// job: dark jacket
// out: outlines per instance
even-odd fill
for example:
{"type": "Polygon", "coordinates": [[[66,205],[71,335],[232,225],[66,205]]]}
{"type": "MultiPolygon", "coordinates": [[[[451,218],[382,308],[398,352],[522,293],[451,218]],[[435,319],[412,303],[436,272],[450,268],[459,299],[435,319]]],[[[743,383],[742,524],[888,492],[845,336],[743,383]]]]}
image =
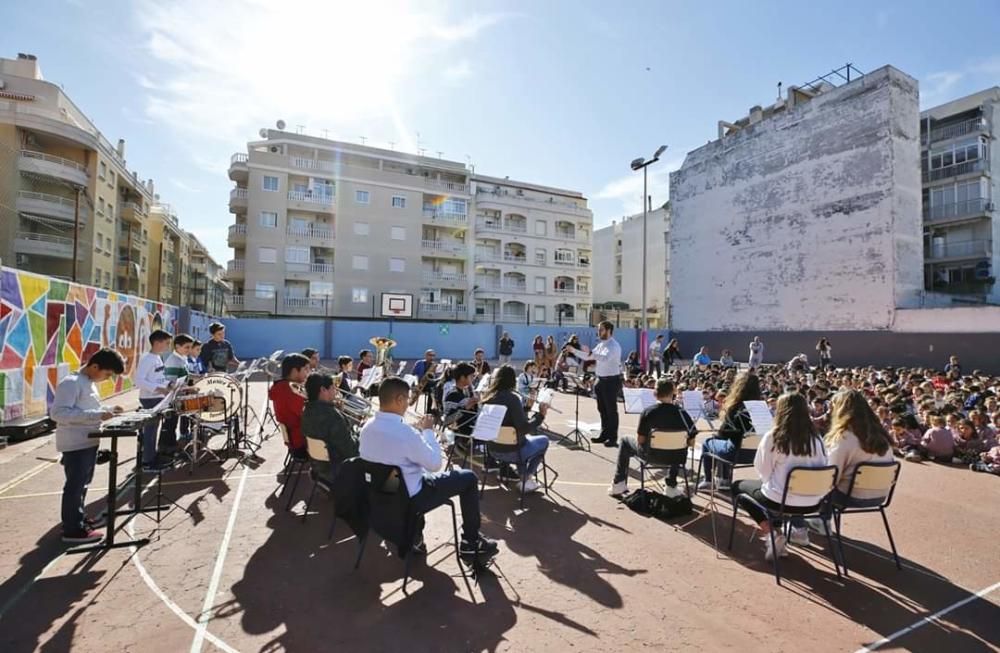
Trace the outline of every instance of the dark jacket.
{"type": "Polygon", "coordinates": [[[356,536],[360,537],[369,531],[368,516],[369,510],[365,477],[364,460],[355,457],[344,461],[340,465],[337,473],[332,482],[332,495],[334,499],[334,508],[336,516],[346,521],[356,536]]]}
{"type": "Polygon", "coordinates": [[[507,338],[501,338],[499,342],[499,354],[507,356],[512,355],[514,348],[514,343],[513,339],[507,338]]]}
{"type": "Polygon", "coordinates": [[[334,463],[358,456],[358,443],[348,426],[346,419],[332,403],[321,401],[310,401],[305,404],[302,416],[301,429],[303,436],[319,439],[325,442],[330,459],[334,463]]]}
{"type": "Polygon", "coordinates": [[[721,427],[718,432],[717,437],[730,440],[733,442],[736,448],[740,447],[745,434],[750,433],[754,431],[754,427],[748,411],[742,404],[731,414],[727,414],[721,427]]]}
{"type": "Polygon", "coordinates": [[[529,420],[524,410],[521,397],[513,391],[501,391],[484,403],[488,404],[503,405],[507,407],[502,426],[513,426],[517,433],[518,444],[516,448],[512,446],[491,444],[490,448],[499,453],[514,452],[525,442],[525,435],[535,432],[539,428],[544,418],[539,412],[529,420]]]}
{"type": "Polygon", "coordinates": [[[366,461],[360,461],[363,468],[363,482],[365,486],[367,526],[383,539],[395,545],[399,556],[404,559],[409,554],[416,535],[423,530],[423,516],[417,514],[413,508],[403,480],[397,471],[399,467],[366,461]]]}

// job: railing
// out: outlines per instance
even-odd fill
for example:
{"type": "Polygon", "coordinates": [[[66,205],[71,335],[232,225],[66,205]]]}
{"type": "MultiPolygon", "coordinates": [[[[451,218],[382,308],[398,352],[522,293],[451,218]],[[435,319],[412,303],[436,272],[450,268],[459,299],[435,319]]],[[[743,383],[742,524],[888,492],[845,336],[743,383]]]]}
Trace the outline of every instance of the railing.
{"type": "Polygon", "coordinates": [[[422,247],[429,249],[451,252],[457,254],[464,254],[465,248],[465,244],[457,241],[447,241],[428,239],[421,240],[422,247]]]}
{"type": "Polygon", "coordinates": [[[477,249],[475,252],[475,259],[483,261],[498,261],[502,260],[500,252],[488,250],[477,249]]]}
{"type": "Polygon", "coordinates": [[[15,237],[19,240],[25,240],[52,244],[56,245],[72,247],[73,243],[73,239],[53,235],[28,232],[17,232],[15,237]]]}
{"type": "Polygon", "coordinates": [[[88,175],[87,167],[77,162],[64,158],[30,150],[21,150],[20,153],[23,158],[27,158],[40,160],[71,168],[88,175]]]}
{"type": "Polygon", "coordinates": [[[526,223],[508,222],[504,224],[504,230],[514,233],[527,233],[527,227],[526,223]]]}
{"type": "Polygon", "coordinates": [[[300,297],[286,296],[283,300],[284,306],[288,308],[311,309],[325,309],[328,304],[329,297],[300,297]]]}
{"type": "MultiPolygon", "coordinates": [[[[477,195],[491,195],[503,200],[510,199],[521,201],[558,206],[564,209],[569,209],[576,213],[587,214],[591,213],[588,209],[581,207],[575,203],[562,200],[557,200],[553,198],[543,199],[520,195],[503,191],[498,192],[492,188],[480,186],[477,189],[477,195]]],[[[479,201],[490,201],[490,198],[485,198],[479,201]]]]}
{"type": "Polygon", "coordinates": [[[986,169],[988,163],[983,159],[977,159],[977,160],[965,162],[923,172],[923,182],[935,181],[959,175],[982,171],[986,169]]]}
{"type": "Polygon", "coordinates": [[[555,230],[554,235],[558,238],[572,240],[576,238],[576,234],[575,230],[555,230]]]}
{"type": "MultiPolygon", "coordinates": [[[[67,198],[52,194],[21,190],[17,192],[19,198],[42,201],[58,204],[73,211],[75,205],[75,201],[67,198]]],[[[84,211],[86,206],[84,202],[80,202],[80,209],[81,215],[84,211]]]]}
{"type": "Polygon", "coordinates": [[[248,189],[244,188],[236,188],[231,190],[230,195],[230,200],[248,200],[248,189]]]}
{"type": "Polygon", "coordinates": [[[236,164],[246,164],[249,158],[247,153],[236,153],[231,156],[231,165],[236,164]]]}
{"type": "Polygon", "coordinates": [[[572,287],[564,288],[560,288],[556,287],[558,288],[554,288],[554,294],[562,294],[566,295],[579,294],[576,288],[572,287]]]}
{"type": "Polygon", "coordinates": [[[508,252],[503,253],[503,261],[513,263],[526,264],[526,254],[516,254],[508,252]]]}
{"type": "Polygon", "coordinates": [[[308,191],[288,191],[287,200],[318,204],[326,206],[332,205],[334,200],[334,195],[321,194],[308,191]]]}
{"type": "Polygon", "coordinates": [[[466,275],[461,273],[426,272],[421,274],[424,280],[433,281],[460,282],[464,282],[466,279],[466,275]]]}
{"type": "Polygon", "coordinates": [[[324,161],[305,158],[303,157],[291,156],[289,159],[290,165],[293,167],[311,170],[318,170],[331,172],[334,170],[334,166],[333,162],[324,161]]]}
{"type": "Polygon", "coordinates": [[[331,274],[334,268],[333,264],[289,262],[287,262],[286,265],[286,271],[290,272],[294,272],[314,274],[331,274]]]}
{"type": "Polygon", "coordinates": [[[429,220],[440,222],[445,222],[459,224],[464,224],[468,222],[468,214],[457,213],[441,211],[434,209],[425,209],[423,211],[423,218],[429,220]]]}
{"type": "Polygon", "coordinates": [[[229,226],[228,231],[228,235],[230,238],[234,236],[245,236],[247,232],[247,224],[234,224],[229,226]]]}
{"type": "Polygon", "coordinates": [[[226,304],[231,307],[240,307],[244,306],[245,300],[245,296],[241,294],[236,295],[227,295],[225,299],[226,299],[226,304]]]}
{"type": "Polygon", "coordinates": [[[333,230],[324,227],[306,226],[299,226],[289,225],[286,229],[286,234],[292,236],[309,238],[328,239],[333,239],[335,235],[333,230]]]}
{"type": "Polygon", "coordinates": [[[419,305],[419,315],[448,315],[458,317],[463,316],[466,312],[466,306],[463,304],[454,304],[443,302],[421,302],[419,305]]]}
{"type": "Polygon", "coordinates": [[[493,231],[499,232],[503,230],[503,225],[498,223],[483,221],[485,220],[477,220],[476,225],[476,230],[493,231]]]}
{"type": "Polygon", "coordinates": [[[243,272],[245,269],[245,259],[235,259],[227,262],[227,272],[243,272]]]}
{"type": "Polygon", "coordinates": [[[988,126],[985,120],[981,118],[974,118],[955,124],[937,128],[931,130],[930,135],[930,141],[933,142],[954,138],[987,130],[988,126]]]}
{"type": "Polygon", "coordinates": [[[121,205],[121,211],[131,210],[135,213],[145,216],[147,213],[143,206],[137,203],[133,202],[127,202],[121,205]]]}
{"type": "Polygon", "coordinates": [[[557,258],[553,261],[555,265],[566,266],[572,266],[576,265],[576,261],[572,259],[563,259],[557,258]]]}
{"type": "Polygon", "coordinates": [[[577,263],[577,267],[584,269],[589,269],[591,265],[589,260],[578,260],[577,263]]]}
{"type": "Polygon", "coordinates": [[[432,189],[449,191],[458,193],[469,194],[470,190],[470,186],[467,184],[437,180],[436,179],[426,178],[425,181],[425,186],[432,189]]]}
{"type": "Polygon", "coordinates": [[[992,241],[980,239],[980,240],[961,241],[952,243],[932,244],[930,248],[925,248],[925,258],[930,259],[937,259],[957,257],[989,257],[992,252],[992,241]]]}
{"type": "Polygon", "coordinates": [[[932,206],[924,206],[924,221],[929,222],[943,221],[962,217],[980,215],[992,210],[993,204],[984,198],[974,199],[932,206]]]}
{"type": "Polygon", "coordinates": [[[516,312],[518,311],[506,311],[506,310],[502,312],[502,319],[510,321],[521,321],[526,320],[527,313],[524,311],[516,312]]]}

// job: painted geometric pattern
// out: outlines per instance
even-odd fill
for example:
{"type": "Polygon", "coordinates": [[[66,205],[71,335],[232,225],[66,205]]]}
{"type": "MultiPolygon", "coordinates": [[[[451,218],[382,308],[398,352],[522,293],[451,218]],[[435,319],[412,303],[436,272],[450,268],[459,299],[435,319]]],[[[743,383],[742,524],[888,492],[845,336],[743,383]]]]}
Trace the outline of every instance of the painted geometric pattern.
{"type": "Polygon", "coordinates": [[[0,419],[7,420],[46,414],[53,398],[56,384],[68,373],[75,372],[96,350],[106,346],[117,349],[126,360],[125,373],[98,386],[101,396],[106,397],[133,388],[132,378],[138,358],[149,349],[148,336],[153,329],[164,328],[173,332],[177,318],[176,307],[131,296],[4,267],[0,271],[0,419]]]}

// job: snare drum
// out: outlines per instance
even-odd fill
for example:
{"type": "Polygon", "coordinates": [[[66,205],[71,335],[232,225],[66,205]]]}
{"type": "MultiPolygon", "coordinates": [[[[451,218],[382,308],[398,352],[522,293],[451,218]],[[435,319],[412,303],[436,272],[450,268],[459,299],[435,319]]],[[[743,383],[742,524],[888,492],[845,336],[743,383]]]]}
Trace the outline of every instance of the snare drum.
{"type": "Polygon", "coordinates": [[[174,409],[179,414],[188,414],[203,411],[210,408],[213,400],[212,396],[205,394],[191,394],[187,395],[181,395],[176,398],[174,402],[174,409]]]}
{"type": "Polygon", "coordinates": [[[242,404],[243,392],[241,384],[227,374],[219,372],[206,375],[194,383],[193,387],[199,395],[209,399],[209,403],[199,408],[196,415],[205,425],[220,424],[225,423],[228,417],[236,414],[242,404]]]}

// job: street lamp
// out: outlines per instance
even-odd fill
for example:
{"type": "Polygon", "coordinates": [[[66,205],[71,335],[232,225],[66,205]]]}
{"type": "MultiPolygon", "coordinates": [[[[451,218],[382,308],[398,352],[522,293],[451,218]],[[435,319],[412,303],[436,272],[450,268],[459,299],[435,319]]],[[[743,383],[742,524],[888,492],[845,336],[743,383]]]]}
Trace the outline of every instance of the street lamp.
{"type": "Polygon", "coordinates": [[[648,328],[647,319],[647,283],[646,264],[647,242],[647,186],[648,182],[647,167],[658,161],[663,152],[667,149],[667,145],[661,145],[655,152],[652,158],[648,161],[641,157],[633,160],[630,165],[632,171],[643,170],[643,192],[642,201],[643,211],[642,234],[642,255],[641,260],[642,272],[641,295],[641,326],[644,334],[648,328]]]}

